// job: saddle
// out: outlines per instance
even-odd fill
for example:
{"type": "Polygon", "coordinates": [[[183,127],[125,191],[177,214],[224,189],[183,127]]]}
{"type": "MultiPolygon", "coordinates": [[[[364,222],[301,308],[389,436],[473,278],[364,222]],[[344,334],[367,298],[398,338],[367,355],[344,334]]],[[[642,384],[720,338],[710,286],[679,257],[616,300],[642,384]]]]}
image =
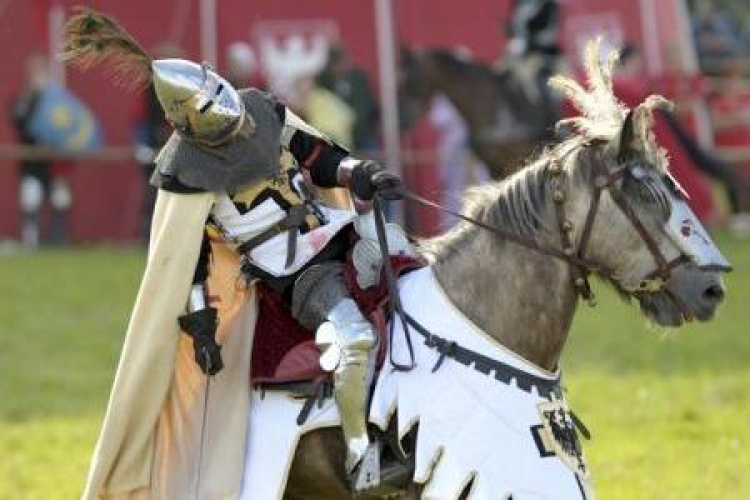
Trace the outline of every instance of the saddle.
{"type": "MultiPolygon", "coordinates": [[[[320,351],[314,342],[315,333],[300,326],[279,293],[264,284],[260,284],[258,289],[259,301],[252,356],[250,379],[255,388],[290,390],[306,395],[319,392],[323,382],[330,382],[331,374],[323,371],[319,364],[320,351]]],[[[382,275],[379,284],[362,291],[356,280],[356,271],[349,253],[346,261],[344,277],[346,286],[365,317],[370,321],[379,338],[379,349],[376,367],[381,368],[387,351],[388,291],[382,275]]],[[[397,277],[422,267],[427,264],[420,258],[398,255],[389,257],[394,271],[397,277]]]]}

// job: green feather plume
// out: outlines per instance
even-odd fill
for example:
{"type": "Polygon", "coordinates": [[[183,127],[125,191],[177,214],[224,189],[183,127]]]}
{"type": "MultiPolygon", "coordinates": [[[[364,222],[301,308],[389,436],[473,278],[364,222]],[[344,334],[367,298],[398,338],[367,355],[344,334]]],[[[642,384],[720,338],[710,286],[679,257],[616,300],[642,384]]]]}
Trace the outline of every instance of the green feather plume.
{"type": "Polygon", "coordinates": [[[106,15],[89,9],[82,9],[79,13],[69,18],[64,27],[65,46],[62,56],[65,61],[85,69],[102,64],[107,64],[117,82],[129,86],[137,87],[146,84],[151,79],[151,57],[135,40],[131,35],[114,20],[106,15]]]}

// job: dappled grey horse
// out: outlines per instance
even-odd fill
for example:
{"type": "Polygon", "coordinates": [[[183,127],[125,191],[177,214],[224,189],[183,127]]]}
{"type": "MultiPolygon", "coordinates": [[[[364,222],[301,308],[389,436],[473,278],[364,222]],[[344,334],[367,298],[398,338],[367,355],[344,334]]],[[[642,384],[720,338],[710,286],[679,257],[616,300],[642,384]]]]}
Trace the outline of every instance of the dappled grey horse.
{"type": "MultiPolygon", "coordinates": [[[[617,54],[602,63],[596,42],[587,47],[588,89],[559,76],[552,83],[572,101],[582,115],[569,121],[579,133],[545,152],[533,163],[504,181],[473,189],[466,198],[465,213],[484,227],[465,220],[443,235],[423,243],[421,249],[432,265],[398,280],[404,309],[413,321],[410,328],[411,350],[401,323],[396,329],[391,348],[396,359],[413,359],[417,367],[410,371],[395,371],[385,364],[373,393],[371,421],[395,435],[414,471],[414,480],[392,498],[555,498],[589,498],[588,474],[578,437],[583,430],[565,404],[558,364],[580,296],[594,303],[588,279],[592,273],[611,285],[624,299],[638,302],[644,315],[660,326],[678,326],[689,320],[710,321],[726,293],[720,275],[730,267],[686,204],[684,194],[669,174],[667,159],[651,134],[652,110],[669,104],[655,95],[633,110],[626,110],[611,93],[611,73],[617,54]]],[[[278,480],[286,480],[285,499],[350,499],[343,467],[345,452],[338,428],[325,428],[302,436],[293,459],[278,480]]]]}

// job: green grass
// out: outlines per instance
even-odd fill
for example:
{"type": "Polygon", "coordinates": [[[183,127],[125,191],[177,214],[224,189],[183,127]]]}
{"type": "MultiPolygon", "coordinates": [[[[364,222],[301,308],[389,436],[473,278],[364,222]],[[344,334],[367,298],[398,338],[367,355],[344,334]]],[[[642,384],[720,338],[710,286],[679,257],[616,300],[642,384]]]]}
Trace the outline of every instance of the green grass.
{"type": "MultiPolygon", "coordinates": [[[[724,237],[719,242],[735,265],[735,272],[727,277],[729,296],[717,319],[709,324],[694,324],[680,331],[667,333],[647,325],[635,306],[626,305],[598,283],[599,305],[593,309],[581,305],[563,362],[570,403],[595,434],[585,448],[600,499],[750,499],[750,258],[750,242],[724,237]]],[[[0,499],[70,499],[79,496],[98,429],[123,335],[143,265],[144,253],[137,249],[95,248],[0,256],[0,499]]]]}

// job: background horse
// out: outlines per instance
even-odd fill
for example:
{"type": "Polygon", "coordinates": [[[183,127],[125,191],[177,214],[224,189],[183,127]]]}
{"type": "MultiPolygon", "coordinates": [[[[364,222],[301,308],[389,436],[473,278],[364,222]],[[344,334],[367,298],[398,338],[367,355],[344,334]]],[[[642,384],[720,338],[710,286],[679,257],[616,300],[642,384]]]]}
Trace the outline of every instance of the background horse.
{"type": "Polygon", "coordinates": [[[428,109],[433,96],[439,93],[447,97],[465,121],[469,132],[471,150],[489,169],[493,178],[500,179],[505,178],[522,166],[521,160],[525,159],[540,142],[552,139],[553,126],[560,117],[558,106],[550,106],[536,88],[527,88],[516,75],[513,64],[499,73],[488,66],[440,49],[419,52],[403,49],[401,53],[399,99],[403,125],[407,126],[428,109]]]}
{"type": "MultiPolygon", "coordinates": [[[[652,110],[666,102],[654,96],[626,115],[611,91],[612,57],[602,66],[597,43],[588,47],[589,89],[584,89],[570,79],[556,78],[556,84],[573,102],[583,115],[569,121],[580,133],[543,153],[535,162],[504,181],[476,188],[466,198],[466,213],[483,223],[500,229],[494,232],[465,221],[421,246],[432,266],[400,278],[405,308],[445,343],[429,335],[422,344],[413,329],[415,368],[412,372],[393,371],[386,365],[382,370],[374,393],[371,417],[399,437],[423,484],[411,483],[399,498],[419,498],[424,488],[441,498],[475,494],[477,498],[525,498],[587,498],[582,459],[575,473],[565,469],[563,454],[574,460],[580,452],[574,430],[567,426],[568,445],[556,448],[546,466],[554,464],[556,476],[531,476],[531,491],[514,484],[525,480],[512,470],[525,464],[525,451],[494,435],[512,415],[513,407],[491,408],[502,419],[495,425],[477,425],[477,415],[499,400],[494,391],[517,395],[519,404],[531,398],[535,404],[560,403],[558,364],[580,296],[589,296],[586,277],[593,272],[617,290],[624,299],[637,301],[643,314],[658,325],[677,326],[694,319],[710,321],[726,293],[720,275],[730,268],[685,203],[683,195],[668,173],[667,160],[650,133],[652,110]],[[506,380],[503,370],[489,358],[502,355],[531,374],[530,378],[518,373],[506,380]],[[443,324],[452,309],[470,325],[465,336],[458,336],[452,327],[443,324]],[[424,297],[441,294],[450,306],[438,313],[422,310],[424,297]],[[566,478],[568,491],[545,496],[540,490],[566,478]],[[477,431],[466,452],[453,443],[469,429],[477,431]],[[452,389],[461,386],[475,398],[471,405],[452,389]],[[462,358],[461,345],[487,358],[462,358]],[[414,290],[409,284],[419,280],[418,273],[428,277],[427,285],[414,290]],[[456,414],[455,428],[434,434],[456,414]],[[446,389],[437,398],[427,389],[433,384],[446,389]],[[494,459],[497,452],[512,458],[503,465],[494,459]]],[[[343,472],[345,452],[338,428],[311,431],[301,438],[289,470],[285,499],[342,499],[351,498],[343,472]]],[[[273,467],[252,467],[265,464],[262,448],[246,470],[259,474],[256,484],[267,479],[273,467]]],[[[402,334],[397,333],[391,351],[401,360],[408,352],[402,334]]],[[[253,421],[250,441],[263,433],[263,418],[253,421]]],[[[525,443],[530,447],[534,441],[528,433],[525,443]]],[[[266,404],[256,396],[255,406],[266,404]]]]}

